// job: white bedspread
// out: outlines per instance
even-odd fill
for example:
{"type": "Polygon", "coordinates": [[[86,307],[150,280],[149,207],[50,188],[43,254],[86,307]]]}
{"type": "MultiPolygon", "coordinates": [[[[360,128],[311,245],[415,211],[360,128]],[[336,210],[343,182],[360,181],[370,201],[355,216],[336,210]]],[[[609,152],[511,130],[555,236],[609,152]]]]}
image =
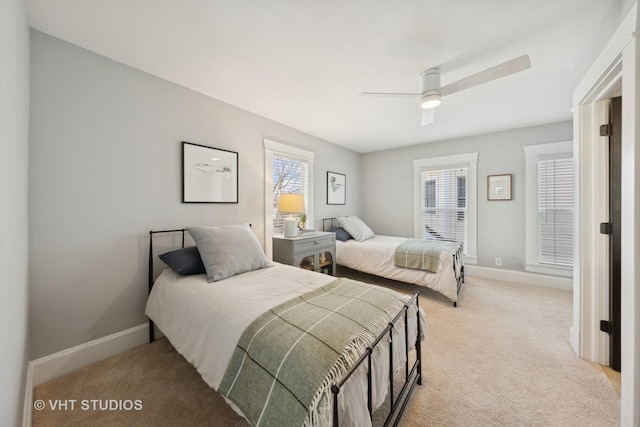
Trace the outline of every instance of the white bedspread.
{"type": "Polygon", "coordinates": [[[451,254],[443,252],[441,256],[441,267],[439,273],[433,273],[421,270],[399,267],[394,264],[394,253],[397,246],[404,242],[407,238],[391,236],[377,235],[372,238],[361,242],[353,240],[344,241],[336,241],[336,259],[337,263],[352,269],[391,279],[427,287],[435,290],[457,303],[457,283],[453,268],[453,260],[451,254]]]}
{"type": "MultiPolygon", "coordinates": [[[[156,280],[148,300],[145,312],[165,335],[179,353],[196,368],[206,383],[217,390],[230,360],[238,340],[246,327],[258,316],[270,308],[329,283],[334,277],[275,263],[272,267],[245,273],[213,283],[207,282],[205,275],[181,276],[170,270],[165,270],[156,280]]],[[[370,426],[366,405],[366,371],[360,368],[340,394],[341,426],[370,426]],[[355,386],[350,385],[356,380],[360,383],[355,386]]],[[[382,368],[374,370],[374,383],[384,384],[388,375],[388,353],[378,345],[374,360],[383,358],[379,364],[382,368]]],[[[396,327],[397,332],[394,336],[394,365],[399,369],[404,360],[404,334],[400,332],[405,325],[400,321],[396,327]]],[[[374,395],[374,408],[383,402],[387,387],[381,387],[374,395]]],[[[416,334],[414,326],[410,330],[409,341],[414,342],[416,334]]],[[[425,329],[424,314],[421,310],[421,326],[425,329]]],[[[410,325],[415,325],[415,313],[410,319],[410,325]]],[[[237,412],[241,413],[237,408],[231,405],[237,412]]]]}

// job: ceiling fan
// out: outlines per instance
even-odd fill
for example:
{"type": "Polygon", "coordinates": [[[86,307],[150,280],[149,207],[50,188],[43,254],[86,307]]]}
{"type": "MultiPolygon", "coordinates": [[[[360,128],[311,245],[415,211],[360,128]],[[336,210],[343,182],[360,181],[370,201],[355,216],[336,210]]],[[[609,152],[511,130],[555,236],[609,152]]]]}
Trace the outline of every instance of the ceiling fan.
{"type": "Polygon", "coordinates": [[[529,69],[531,66],[530,57],[526,54],[513,59],[449,84],[443,87],[440,84],[440,68],[438,67],[428,69],[421,73],[420,78],[420,93],[390,93],[362,92],[361,95],[370,96],[385,96],[418,97],[422,108],[422,119],[421,123],[423,126],[433,122],[435,113],[435,109],[441,102],[441,97],[513,74],[529,69]]]}

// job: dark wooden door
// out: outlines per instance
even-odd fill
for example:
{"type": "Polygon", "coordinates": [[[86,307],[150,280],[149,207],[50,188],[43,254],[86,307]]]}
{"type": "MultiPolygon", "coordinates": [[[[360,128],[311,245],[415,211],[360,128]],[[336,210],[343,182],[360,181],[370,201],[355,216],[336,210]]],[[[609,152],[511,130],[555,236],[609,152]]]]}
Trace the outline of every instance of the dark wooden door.
{"type": "Polygon", "coordinates": [[[620,372],[621,366],[621,178],[621,163],[622,159],[621,152],[621,97],[612,98],[610,106],[609,164],[609,221],[611,225],[609,261],[609,303],[610,321],[612,326],[610,346],[610,367],[616,371],[620,372]]]}

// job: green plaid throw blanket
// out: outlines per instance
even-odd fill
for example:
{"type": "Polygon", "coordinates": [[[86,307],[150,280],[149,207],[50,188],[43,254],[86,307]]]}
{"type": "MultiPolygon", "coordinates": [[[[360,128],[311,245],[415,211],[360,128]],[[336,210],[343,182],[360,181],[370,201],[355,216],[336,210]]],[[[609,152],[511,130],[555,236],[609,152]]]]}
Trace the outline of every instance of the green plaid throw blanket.
{"type": "Polygon", "coordinates": [[[402,308],[409,298],[390,290],[343,278],[339,278],[316,290],[286,302],[262,314],[245,330],[238,343],[218,391],[237,405],[253,426],[304,426],[330,424],[332,403],[330,388],[331,384],[338,381],[402,308]]]}
{"type": "Polygon", "coordinates": [[[412,239],[408,239],[397,247],[394,254],[394,262],[396,266],[422,270],[437,273],[440,265],[440,256],[443,251],[450,253],[453,249],[458,247],[459,243],[434,240],[412,239]]]}

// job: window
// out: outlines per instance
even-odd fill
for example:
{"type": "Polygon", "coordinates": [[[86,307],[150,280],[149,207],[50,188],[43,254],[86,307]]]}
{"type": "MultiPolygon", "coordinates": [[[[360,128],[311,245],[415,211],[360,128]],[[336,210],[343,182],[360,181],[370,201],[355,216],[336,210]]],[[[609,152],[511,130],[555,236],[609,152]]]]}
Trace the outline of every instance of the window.
{"type": "MultiPolygon", "coordinates": [[[[436,180],[433,179],[429,180],[424,180],[424,208],[436,208],[436,180]]],[[[431,211],[427,211],[427,214],[435,215],[436,211],[429,210],[431,211]]]]}
{"type": "MultiPolygon", "coordinates": [[[[457,208],[466,208],[466,174],[463,176],[457,176],[457,208]]],[[[460,209],[457,214],[457,219],[460,221],[464,221],[464,210],[460,209]]]]}
{"type": "Polygon", "coordinates": [[[273,173],[273,181],[271,198],[273,210],[272,214],[273,234],[282,234],[284,230],[284,219],[288,214],[278,212],[278,204],[281,193],[296,193],[304,195],[305,203],[305,210],[309,205],[309,164],[306,160],[289,157],[274,153],[272,157],[273,173]]]}
{"type": "Polygon", "coordinates": [[[573,235],[574,213],[574,193],[573,160],[570,154],[561,154],[556,157],[550,156],[540,156],[538,162],[538,205],[540,246],[539,251],[540,262],[548,264],[573,267],[573,235]]]}
{"type": "Polygon", "coordinates": [[[568,277],[572,277],[574,243],[574,166],[572,154],[572,142],[557,143],[525,146],[526,170],[526,271],[568,277]]]}
{"type": "Polygon", "coordinates": [[[461,183],[466,181],[467,167],[431,170],[422,171],[421,174],[425,190],[422,220],[422,238],[428,239],[464,242],[465,238],[464,212],[466,208],[466,187],[461,187],[461,183]]]}
{"type": "Polygon", "coordinates": [[[464,243],[465,257],[465,262],[472,264],[477,264],[477,207],[476,183],[477,179],[477,161],[478,153],[465,154],[414,160],[415,192],[414,237],[418,238],[458,241],[464,243]]]}
{"type": "Polygon", "coordinates": [[[283,233],[283,220],[285,215],[278,213],[277,209],[280,193],[300,193],[304,195],[308,226],[313,227],[313,177],[314,153],[309,151],[271,140],[264,139],[265,153],[265,251],[268,257],[272,257],[272,235],[283,233]]]}

